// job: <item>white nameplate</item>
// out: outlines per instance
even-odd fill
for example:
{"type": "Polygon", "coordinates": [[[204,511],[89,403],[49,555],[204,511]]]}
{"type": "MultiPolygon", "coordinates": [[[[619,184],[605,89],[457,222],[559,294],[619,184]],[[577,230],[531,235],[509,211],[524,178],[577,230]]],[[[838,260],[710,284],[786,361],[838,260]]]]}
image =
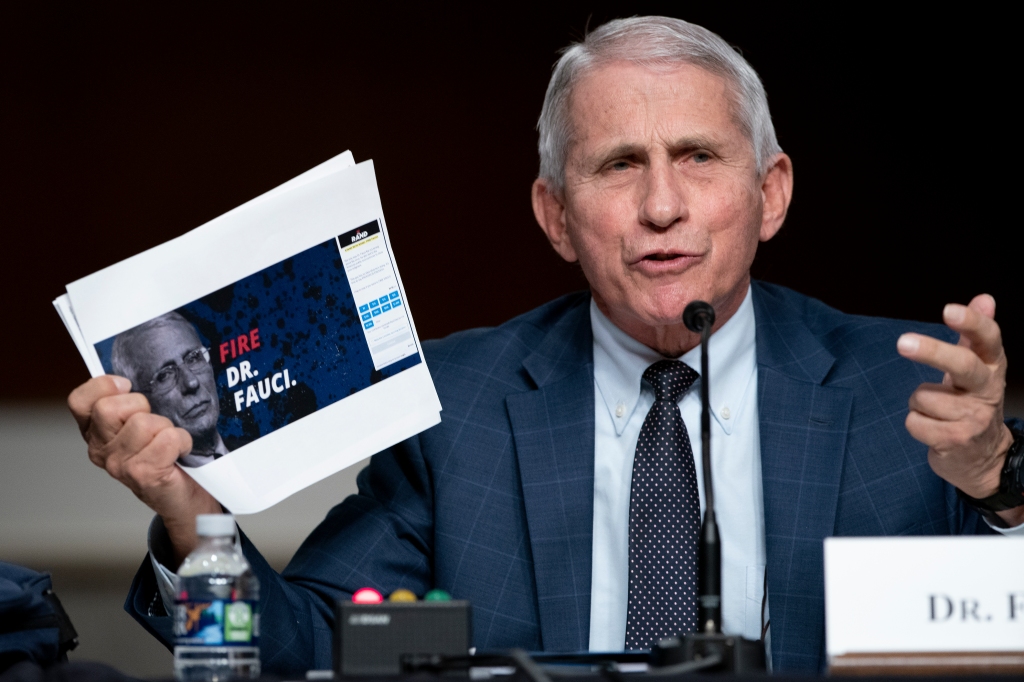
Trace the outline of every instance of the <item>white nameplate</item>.
{"type": "Polygon", "coordinates": [[[962,537],[830,538],[824,542],[826,617],[826,646],[829,657],[852,653],[1024,651],[1024,538],[974,536],[962,537]]]}

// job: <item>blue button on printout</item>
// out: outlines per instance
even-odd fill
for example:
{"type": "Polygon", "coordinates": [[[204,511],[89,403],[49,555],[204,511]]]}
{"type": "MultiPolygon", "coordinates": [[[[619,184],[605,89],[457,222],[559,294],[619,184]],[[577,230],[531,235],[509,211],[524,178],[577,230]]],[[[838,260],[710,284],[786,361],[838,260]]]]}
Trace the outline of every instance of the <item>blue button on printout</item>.
{"type": "Polygon", "coordinates": [[[380,307],[382,311],[386,311],[390,310],[392,306],[389,304],[384,304],[380,307]]]}
{"type": "Polygon", "coordinates": [[[392,299],[398,298],[399,294],[398,292],[391,292],[388,296],[392,299]]]}
{"type": "Polygon", "coordinates": [[[385,295],[385,296],[380,297],[378,300],[380,304],[386,303],[388,300],[388,296],[385,295]]]}
{"type": "Polygon", "coordinates": [[[359,306],[359,312],[365,312],[367,311],[369,306],[365,304],[362,304],[364,305],[359,306]]]}
{"type": "Polygon", "coordinates": [[[375,325],[373,321],[369,321],[364,323],[364,328],[367,329],[371,328],[375,325]]]}
{"type": "Polygon", "coordinates": [[[363,313],[361,317],[363,321],[369,320],[371,317],[371,315],[368,311],[367,313],[363,313]]]}
{"type": "Polygon", "coordinates": [[[371,308],[375,308],[379,306],[378,300],[374,300],[369,303],[369,307],[371,308]]]}
{"type": "Polygon", "coordinates": [[[400,306],[401,305],[401,301],[399,300],[395,300],[391,302],[392,307],[396,308],[400,306]]]}
{"type": "Polygon", "coordinates": [[[378,316],[381,314],[381,310],[378,306],[378,308],[374,308],[371,312],[372,312],[372,316],[378,316]]]}

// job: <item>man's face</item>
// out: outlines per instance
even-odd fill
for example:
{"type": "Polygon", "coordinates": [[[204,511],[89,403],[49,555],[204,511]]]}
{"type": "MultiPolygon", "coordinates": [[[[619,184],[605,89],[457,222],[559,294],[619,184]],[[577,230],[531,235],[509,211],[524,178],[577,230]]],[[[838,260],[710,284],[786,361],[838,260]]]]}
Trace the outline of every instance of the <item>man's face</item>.
{"type": "Polygon", "coordinates": [[[214,376],[211,365],[200,355],[196,356],[195,351],[201,351],[202,345],[192,327],[179,323],[169,323],[150,329],[137,339],[140,347],[137,351],[138,365],[137,377],[142,391],[147,395],[153,412],[169,418],[175,425],[185,429],[197,440],[207,440],[217,424],[219,409],[214,376]]]}
{"type": "Polygon", "coordinates": [[[571,105],[575,134],[568,153],[561,218],[566,243],[552,243],[565,259],[579,261],[599,307],[623,329],[677,325],[687,302],[704,299],[730,316],[744,298],[758,239],[771,237],[762,232],[763,193],[750,140],[735,122],[727,81],[695,66],[684,65],[658,70],[618,61],[588,73],[575,88],[571,105]]]}

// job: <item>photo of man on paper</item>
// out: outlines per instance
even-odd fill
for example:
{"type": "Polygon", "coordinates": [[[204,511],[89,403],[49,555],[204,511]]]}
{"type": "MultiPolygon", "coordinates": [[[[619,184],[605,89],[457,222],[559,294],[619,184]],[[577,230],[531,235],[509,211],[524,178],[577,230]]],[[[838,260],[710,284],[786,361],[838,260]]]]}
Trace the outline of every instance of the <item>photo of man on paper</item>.
{"type": "Polygon", "coordinates": [[[229,452],[217,428],[220,409],[215,379],[208,348],[204,347],[196,328],[177,312],[170,312],[119,334],[114,340],[109,358],[114,372],[132,381],[132,390],[144,394],[149,401],[152,412],[168,418],[177,426],[186,430],[192,436],[193,448],[191,452],[178,458],[181,466],[200,467],[229,452]]]}

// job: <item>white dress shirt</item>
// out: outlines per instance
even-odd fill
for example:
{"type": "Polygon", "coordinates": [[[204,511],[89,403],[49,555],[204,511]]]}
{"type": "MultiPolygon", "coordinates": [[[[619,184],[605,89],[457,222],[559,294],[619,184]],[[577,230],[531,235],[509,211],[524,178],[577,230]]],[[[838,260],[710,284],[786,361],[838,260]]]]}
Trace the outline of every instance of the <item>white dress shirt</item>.
{"type": "MultiPolygon", "coordinates": [[[[759,640],[766,556],[757,395],[754,310],[749,289],[739,309],[709,340],[712,418],[712,472],[715,485],[716,515],[722,543],[722,616],[724,632],[759,640]]],[[[633,460],[640,429],[654,400],[653,390],[640,380],[647,367],[664,358],[617,328],[592,302],[590,311],[594,342],[595,406],[595,466],[590,650],[599,652],[624,649],[628,595],[628,524],[633,460]]],[[[700,414],[701,410],[699,379],[678,403],[695,454],[701,452],[700,414]]],[[[700,346],[678,358],[700,374],[700,346]]],[[[701,457],[694,457],[702,516],[705,502],[701,457]]]]}

